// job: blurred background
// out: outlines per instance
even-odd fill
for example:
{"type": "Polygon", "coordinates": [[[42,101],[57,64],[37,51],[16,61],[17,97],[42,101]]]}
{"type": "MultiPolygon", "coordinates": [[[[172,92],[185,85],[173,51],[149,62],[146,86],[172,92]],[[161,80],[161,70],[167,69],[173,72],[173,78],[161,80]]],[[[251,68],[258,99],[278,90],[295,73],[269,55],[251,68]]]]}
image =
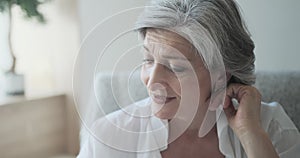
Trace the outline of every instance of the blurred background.
{"type": "MultiPolygon", "coordinates": [[[[49,0],[39,5],[38,9],[45,19],[45,23],[41,23],[35,18],[26,18],[21,8],[17,5],[11,6],[11,17],[9,21],[7,11],[0,12],[0,113],[0,158],[7,158],[36,158],[60,157],[58,156],[73,157],[79,153],[79,142],[80,121],[75,107],[72,89],[72,76],[74,63],[82,42],[93,28],[104,19],[122,10],[145,5],[148,1],[144,0],[49,0]],[[22,74],[23,78],[9,76],[7,72],[12,62],[10,52],[9,41],[16,59],[15,74],[22,74]],[[7,28],[11,29],[11,35],[9,40],[7,28]],[[22,84],[24,95],[22,93],[22,84]]],[[[300,45],[300,19],[300,0],[288,0],[284,1],[278,0],[237,0],[241,7],[243,15],[255,42],[256,66],[258,71],[300,71],[300,54],[298,46],[300,45]]],[[[124,23],[130,23],[134,22],[125,18],[121,21],[110,24],[112,31],[124,23]]],[[[93,42],[98,43],[109,40],[109,35],[94,37],[93,42]]],[[[103,71],[111,71],[112,65],[102,68],[103,71]]],[[[84,73],[84,61],[78,71],[84,73]]],[[[114,53],[112,58],[120,56],[122,52],[114,53]]],[[[87,50],[98,50],[98,47],[91,47],[87,50]]],[[[128,43],[135,41],[135,35],[128,43]]],[[[91,51],[91,53],[99,53],[99,51],[91,51]]],[[[85,81],[81,80],[83,87],[85,81]]]]}

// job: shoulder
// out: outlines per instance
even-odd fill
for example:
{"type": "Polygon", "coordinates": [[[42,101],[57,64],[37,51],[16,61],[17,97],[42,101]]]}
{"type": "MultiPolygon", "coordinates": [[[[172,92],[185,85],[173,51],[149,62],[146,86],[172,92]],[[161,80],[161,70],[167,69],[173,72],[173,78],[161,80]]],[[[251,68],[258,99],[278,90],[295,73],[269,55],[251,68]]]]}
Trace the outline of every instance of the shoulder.
{"type": "Polygon", "coordinates": [[[141,100],[116,111],[108,114],[96,120],[93,124],[92,129],[93,131],[101,129],[104,127],[108,127],[113,125],[115,127],[120,127],[118,128],[113,128],[117,130],[126,128],[124,129],[138,130],[139,126],[143,124],[141,123],[144,123],[140,121],[147,121],[149,117],[146,116],[151,116],[151,110],[149,102],[149,98],[145,99],[141,100]],[[141,119],[142,118],[143,118],[145,119],[141,119]]]}
{"type": "Polygon", "coordinates": [[[146,127],[147,118],[142,120],[139,116],[145,115],[149,113],[150,108],[148,102],[148,98],[137,102],[124,108],[106,115],[106,116],[100,118],[95,121],[92,126],[89,130],[89,135],[87,141],[83,145],[81,149],[79,157],[115,157],[135,157],[134,151],[136,151],[139,139],[139,134],[144,125],[146,127]]]}
{"type": "Polygon", "coordinates": [[[297,128],[286,113],[282,106],[278,103],[277,102],[273,102],[271,103],[262,103],[261,112],[261,117],[262,125],[264,129],[268,134],[276,150],[280,156],[281,157],[293,157],[300,154],[300,136],[299,132],[297,128]]]}
{"type": "Polygon", "coordinates": [[[167,132],[167,121],[164,121],[152,116],[151,108],[149,102],[149,98],[146,99],[142,100],[117,111],[111,113],[95,121],[90,131],[89,138],[83,146],[80,153],[81,157],[127,157],[129,158],[137,156],[137,150],[139,155],[146,155],[146,157],[158,157],[150,155],[159,155],[159,150],[166,148],[168,130],[167,132]]]}
{"type": "MultiPolygon", "coordinates": [[[[153,130],[162,126],[162,125],[156,123],[160,123],[160,121],[152,116],[151,108],[149,100],[151,99],[147,98],[146,99],[136,102],[133,104],[119,110],[111,113],[97,120],[93,125],[91,129],[91,132],[98,142],[100,142],[105,145],[118,150],[123,151],[135,152],[137,151],[146,151],[149,146],[141,146],[141,144],[145,144],[146,140],[145,139],[149,134],[153,130]],[[157,126],[152,126],[156,124],[157,126]]],[[[146,142],[151,141],[147,144],[153,144],[151,138],[146,142]]]]}
{"type": "Polygon", "coordinates": [[[269,126],[273,125],[274,121],[280,124],[281,124],[282,128],[289,129],[297,129],[293,122],[292,122],[290,118],[287,114],[284,109],[278,102],[274,102],[268,103],[262,102],[261,105],[261,117],[262,125],[266,131],[268,127],[269,129],[269,126]]]}

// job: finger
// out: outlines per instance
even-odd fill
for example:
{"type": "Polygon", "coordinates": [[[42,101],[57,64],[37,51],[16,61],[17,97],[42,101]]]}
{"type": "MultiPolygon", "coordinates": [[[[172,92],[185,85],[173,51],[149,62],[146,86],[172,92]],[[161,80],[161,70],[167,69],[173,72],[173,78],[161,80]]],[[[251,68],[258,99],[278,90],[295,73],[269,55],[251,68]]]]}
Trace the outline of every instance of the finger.
{"type": "Polygon", "coordinates": [[[226,92],[226,96],[230,98],[230,100],[233,98],[237,99],[239,103],[241,99],[244,94],[245,85],[239,84],[231,84],[227,87],[226,92]]]}
{"type": "Polygon", "coordinates": [[[240,84],[231,84],[227,87],[226,92],[226,94],[223,106],[224,110],[225,109],[232,105],[233,105],[232,100],[232,98],[234,98],[238,100],[239,100],[238,94],[239,94],[242,85],[240,84]]]}
{"type": "Polygon", "coordinates": [[[235,98],[238,102],[239,103],[243,104],[244,103],[251,103],[255,104],[260,105],[261,99],[261,95],[258,90],[254,87],[240,84],[230,84],[227,89],[226,92],[226,96],[232,99],[233,98],[235,98]]]}
{"type": "Polygon", "coordinates": [[[224,101],[223,108],[225,109],[229,107],[231,105],[229,104],[233,104],[232,103],[231,97],[227,96],[226,96],[224,101]]]}
{"type": "MultiPolygon", "coordinates": [[[[230,99],[230,103],[228,103],[226,108],[223,108],[224,111],[227,118],[230,123],[231,121],[234,117],[235,116],[237,111],[234,107],[230,99]]],[[[227,96],[225,100],[228,100],[228,98],[227,96]]]]}

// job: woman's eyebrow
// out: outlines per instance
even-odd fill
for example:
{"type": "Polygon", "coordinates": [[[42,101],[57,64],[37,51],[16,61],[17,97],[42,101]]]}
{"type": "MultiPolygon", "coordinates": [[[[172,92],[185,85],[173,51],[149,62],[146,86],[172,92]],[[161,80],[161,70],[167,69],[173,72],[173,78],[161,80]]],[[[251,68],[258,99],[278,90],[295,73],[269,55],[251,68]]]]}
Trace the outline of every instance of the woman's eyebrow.
{"type": "Polygon", "coordinates": [[[161,57],[175,60],[178,60],[189,61],[193,61],[191,59],[184,57],[174,56],[164,55],[161,57]]]}
{"type": "MultiPolygon", "coordinates": [[[[173,56],[168,55],[164,55],[161,57],[175,60],[182,60],[187,61],[185,60],[192,61],[191,59],[185,57],[173,56]]],[[[143,48],[149,53],[151,53],[148,47],[144,45],[143,48]]]]}

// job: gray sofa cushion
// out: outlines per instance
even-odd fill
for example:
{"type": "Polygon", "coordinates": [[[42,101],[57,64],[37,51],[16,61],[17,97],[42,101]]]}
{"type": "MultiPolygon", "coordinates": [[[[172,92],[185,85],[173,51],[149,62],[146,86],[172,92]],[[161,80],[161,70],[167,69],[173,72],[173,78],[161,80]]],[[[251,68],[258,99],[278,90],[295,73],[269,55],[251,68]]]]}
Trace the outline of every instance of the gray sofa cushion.
{"type": "Polygon", "coordinates": [[[300,72],[266,72],[260,71],[262,72],[257,72],[257,77],[255,86],[258,88],[262,95],[262,100],[265,102],[271,102],[275,101],[281,104],[285,110],[297,127],[299,130],[300,124],[300,72]]]}
{"type": "MultiPolygon", "coordinates": [[[[257,80],[255,85],[260,91],[262,95],[262,100],[265,102],[271,102],[275,101],[280,103],[286,111],[298,128],[299,130],[300,124],[300,72],[257,72],[257,80]]],[[[144,98],[148,96],[145,88],[140,80],[138,73],[133,74],[130,78],[128,73],[122,73],[112,77],[110,73],[101,73],[95,78],[97,79],[96,84],[97,89],[96,90],[98,100],[105,112],[108,113],[113,111],[119,109],[118,105],[123,106],[144,98]]]]}
{"type": "Polygon", "coordinates": [[[144,98],[148,97],[147,92],[145,87],[140,79],[139,73],[130,74],[130,73],[125,72],[123,73],[119,73],[116,75],[109,73],[101,73],[96,76],[95,87],[97,87],[97,89],[95,89],[96,95],[98,98],[97,99],[102,108],[104,112],[109,113],[127,105],[129,105],[135,102],[144,98]]]}

